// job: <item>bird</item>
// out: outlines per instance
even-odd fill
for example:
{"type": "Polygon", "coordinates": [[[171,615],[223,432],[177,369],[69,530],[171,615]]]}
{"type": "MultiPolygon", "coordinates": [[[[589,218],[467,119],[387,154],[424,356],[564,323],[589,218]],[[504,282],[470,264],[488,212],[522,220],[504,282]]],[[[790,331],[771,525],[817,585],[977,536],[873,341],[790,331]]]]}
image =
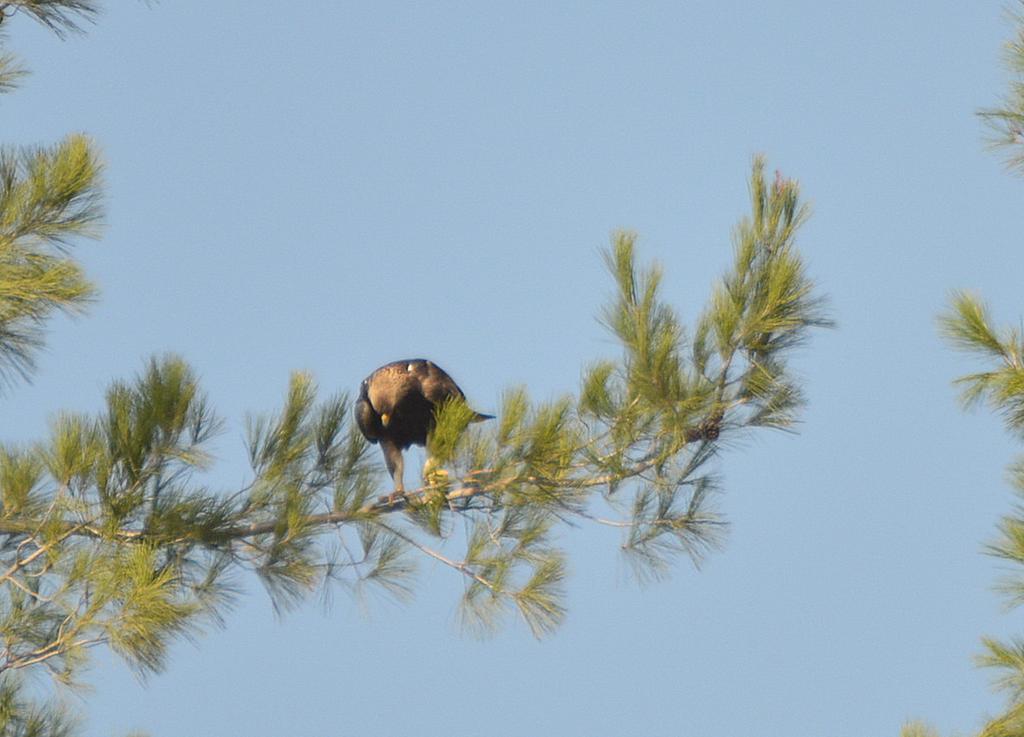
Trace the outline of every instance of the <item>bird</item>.
{"type": "MultiPolygon", "coordinates": [[[[402,451],[413,445],[426,446],[428,435],[436,425],[436,411],[446,402],[454,399],[465,402],[464,393],[446,372],[431,361],[424,359],[409,359],[388,363],[378,368],[362,381],[358,398],[354,406],[356,423],[363,436],[372,444],[380,444],[387,468],[394,484],[393,501],[404,494],[402,451]]],[[[477,422],[494,418],[476,411],[470,422],[477,422]]]]}

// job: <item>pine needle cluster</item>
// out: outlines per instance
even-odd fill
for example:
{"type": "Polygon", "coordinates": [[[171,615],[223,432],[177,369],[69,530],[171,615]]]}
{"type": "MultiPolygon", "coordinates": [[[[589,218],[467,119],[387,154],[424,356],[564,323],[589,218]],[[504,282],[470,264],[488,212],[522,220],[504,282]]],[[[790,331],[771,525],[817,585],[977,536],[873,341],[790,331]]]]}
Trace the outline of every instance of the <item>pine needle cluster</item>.
{"type": "Polygon", "coordinates": [[[69,257],[68,250],[73,238],[94,235],[100,212],[98,197],[101,169],[91,143],[84,136],[74,135],[53,147],[17,151],[0,148],[0,379],[10,380],[14,374],[26,378],[33,367],[34,356],[42,342],[42,330],[47,320],[57,311],[76,312],[83,308],[94,294],[93,288],[76,261],[69,257]]]}
{"type": "MultiPolygon", "coordinates": [[[[1024,335],[1019,328],[995,329],[988,309],[977,297],[963,292],[953,294],[949,310],[940,318],[940,327],[947,340],[956,348],[976,356],[986,362],[987,370],[966,375],[957,380],[965,407],[984,404],[1002,416],[1008,430],[1020,439],[1024,439],[1024,335]]],[[[979,664],[995,670],[994,686],[1008,694],[1008,707],[1003,714],[988,723],[980,737],[1007,737],[1024,734],[1024,640],[1017,638],[1005,641],[984,637],[985,652],[977,659],[979,664]]],[[[997,538],[986,548],[990,554],[1010,564],[1012,571],[1000,581],[998,587],[1010,608],[1024,604],[1024,501],[1001,519],[997,538]]],[[[1024,456],[1010,467],[1009,478],[1017,494],[1024,499],[1024,456]]]]}
{"type": "Polygon", "coordinates": [[[1018,0],[1016,11],[1011,12],[1011,18],[1015,26],[1015,35],[1005,43],[1004,54],[1004,65],[1011,76],[1007,93],[999,105],[979,111],[979,115],[988,126],[991,134],[989,141],[993,148],[1005,151],[1007,166],[1018,173],[1024,173],[1024,0],[1018,0]]]}
{"type": "Polygon", "coordinates": [[[99,11],[99,3],[92,0],[8,0],[0,3],[0,22],[20,13],[30,17],[48,28],[61,38],[68,34],[81,32],[83,22],[90,22],[94,20],[99,11]]]}
{"type": "MultiPolygon", "coordinates": [[[[941,333],[955,349],[972,355],[984,362],[985,370],[963,376],[955,381],[961,390],[961,400],[965,408],[985,405],[1002,417],[1008,431],[1024,440],[1024,332],[1019,327],[995,328],[986,305],[977,296],[964,292],[954,292],[949,307],[939,320],[941,333]]],[[[991,129],[993,146],[1006,150],[1009,168],[1024,173],[1024,9],[1023,0],[1011,17],[1015,25],[1015,35],[1006,45],[1005,63],[1012,76],[1008,94],[999,106],[978,112],[991,129]]],[[[1024,734],[1024,638],[999,639],[983,638],[984,651],[977,659],[978,664],[995,671],[994,686],[1007,694],[1007,706],[1002,714],[990,720],[979,733],[980,737],[1017,737],[1024,734]]],[[[988,547],[988,552],[1010,565],[1011,572],[997,584],[1009,607],[1014,608],[1024,603],[1024,501],[1022,501],[1000,521],[998,536],[988,547]]],[[[1016,493],[1024,500],[1024,456],[1010,467],[1009,478],[1016,493]]]]}
{"type": "Polygon", "coordinates": [[[920,721],[908,722],[903,726],[900,732],[900,737],[940,737],[940,733],[929,725],[920,721]]]}
{"type": "MultiPolygon", "coordinates": [[[[0,389],[17,378],[29,378],[36,354],[42,344],[45,324],[56,312],[76,313],[92,298],[95,289],[68,253],[76,238],[94,236],[100,216],[101,166],[91,143],[84,136],[72,135],[54,146],[18,149],[0,147],[0,389]]],[[[30,737],[57,737],[77,733],[77,722],[57,703],[36,703],[16,670],[6,668],[0,676],[0,734],[30,737]]],[[[5,592],[0,632],[9,653],[27,654],[35,642],[36,657],[46,656],[61,637],[52,631],[45,615],[27,611],[23,593],[5,592]]],[[[80,30],[80,23],[96,12],[95,4],[78,0],[26,0],[0,3],[0,43],[13,15],[22,12],[61,35],[80,30]]],[[[0,94],[12,91],[27,73],[14,56],[0,49],[0,94]]],[[[12,452],[2,450],[7,474],[25,474],[15,487],[37,471],[12,459],[12,452]]],[[[11,542],[5,536],[2,548],[9,552],[11,542]]],[[[58,657],[70,662],[76,653],[58,657]]],[[[27,495],[22,501],[27,509],[31,506],[27,495]]],[[[8,576],[18,573],[5,565],[8,576]]]]}
{"type": "MultiPolygon", "coordinates": [[[[99,11],[99,4],[90,0],[8,0],[0,3],[0,41],[3,41],[3,36],[10,18],[19,14],[29,17],[46,27],[62,38],[72,33],[80,33],[83,29],[83,23],[93,21],[99,11]]],[[[0,52],[0,93],[8,92],[15,87],[27,72],[12,54],[0,52]]]]}
{"type": "MultiPolygon", "coordinates": [[[[42,344],[44,324],[57,312],[79,313],[94,295],[94,287],[68,252],[78,237],[95,237],[102,213],[100,199],[102,168],[92,142],[82,135],[71,135],[57,145],[22,149],[0,148],[0,383],[9,383],[15,378],[28,378],[34,366],[34,357],[42,344]]],[[[60,34],[80,29],[78,23],[96,12],[95,3],[68,0],[26,0],[0,3],[0,21],[22,11],[60,34]]],[[[25,72],[10,54],[0,53],[0,93],[12,90],[25,72]]]]}

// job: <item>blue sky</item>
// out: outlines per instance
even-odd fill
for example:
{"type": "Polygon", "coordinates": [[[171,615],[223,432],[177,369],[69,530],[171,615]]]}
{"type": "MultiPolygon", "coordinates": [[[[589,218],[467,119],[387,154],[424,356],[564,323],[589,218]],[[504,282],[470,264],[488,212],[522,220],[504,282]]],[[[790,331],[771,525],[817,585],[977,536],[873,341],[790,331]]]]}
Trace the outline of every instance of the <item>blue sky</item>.
{"type": "Polygon", "coordinates": [[[268,4],[178,1],[112,4],[86,37],[61,42],[20,16],[9,22],[7,43],[34,71],[19,91],[0,100],[5,144],[48,143],[71,131],[87,131],[105,152],[109,200],[106,235],[78,252],[103,295],[85,318],[55,322],[36,380],[4,397],[3,440],[35,439],[58,409],[97,410],[109,380],[134,374],[152,353],[179,352],[194,365],[227,424],[214,481],[228,489],[244,482],[243,417],[279,405],[291,369],[310,369],[326,392],[353,388],[376,365],[422,354],[450,370],[480,410],[494,410],[504,387],[523,382],[541,399],[575,390],[582,365],[616,350],[594,318],[611,289],[598,254],[615,227],[638,231],[641,256],[664,264],[666,295],[691,320],[730,258],[730,229],[747,208],[746,180],[754,153],[800,182],[815,211],[800,240],[813,274],[829,297],[839,329],[818,335],[796,360],[810,401],[799,435],[759,435],[724,456],[722,509],[733,523],[726,546],[698,572],[681,564],[669,581],[642,589],[629,579],[613,534],[581,528],[562,538],[571,555],[568,621],[554,637],[538,644],[519,621],[485,642],[460,634],[454,614],[461,584],[450,572],[424,564],[413,603],[355,602],[340,590],[328,611],[313,603],[278,620],[256,584],[220,630],[175,646],[168,670],[141,685],[124,665],[102,653],[90,674],[93,691],[70,699],[89,713],[89,736],[145,728],[163,735],[574,735],[894,735],[905,718],[924,717],[946,731],[973,729],[1002,703],[972,663],[980,635],[1021,632],[1021,612],[1006,614],[991,587],[1000,567],[980,551],[1013,501],[1003,471],[1018,450],[994,416],[959,411],[950,381],[973,365],[941,344],[934,322],[952,288],[976,289],[1007,323],[1022,315],[1021,184],[986,150],[975,109],[996,102],[1006,85],[999,49],[1011,31],[1002,2],[384,3],[268,4]]]}

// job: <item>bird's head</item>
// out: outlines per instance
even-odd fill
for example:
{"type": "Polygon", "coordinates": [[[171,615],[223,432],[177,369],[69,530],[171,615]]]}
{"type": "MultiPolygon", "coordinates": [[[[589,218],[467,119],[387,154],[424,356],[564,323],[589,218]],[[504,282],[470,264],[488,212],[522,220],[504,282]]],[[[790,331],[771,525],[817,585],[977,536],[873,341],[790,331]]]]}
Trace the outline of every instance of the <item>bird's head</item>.
{"type": "Polygon", "coordinates": [[[374,398],[378,401],[374,405],[376,411],[380,419],[381,424],[385,429],[394,421],[395,415],[395,405],[391,398],[387,396],[379,396],[374,398]]]}

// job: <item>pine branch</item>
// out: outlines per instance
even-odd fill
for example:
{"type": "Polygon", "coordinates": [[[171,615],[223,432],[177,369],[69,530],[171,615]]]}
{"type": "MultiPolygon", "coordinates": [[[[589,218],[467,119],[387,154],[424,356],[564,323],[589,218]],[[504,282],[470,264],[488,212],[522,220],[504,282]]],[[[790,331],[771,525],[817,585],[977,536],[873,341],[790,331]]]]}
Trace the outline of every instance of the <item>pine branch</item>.
{"type": "Polygon", "coordinates": [[[20,151],[0,150],[0,379],[10,378],[11,374],[27,377],[33,367],[34,355],[41,345],[44,325],[55,312],[79,313],[94,296],[94,289],[76,262],[66,254],[74,238],[95,236],[97,223],[101,215],[99,196],[101,167],[90,142],[82,136],[71,136],[52,148],[20,151]]]}
{"type": "MultiPolygon", "coordinates": [[[[278,413],[249,418],[247,443],[253,479],[227,495],[208,490],[198,482],[211,460],[208,444],[222,426],[188,364],[173,356],[154,359],[131,381],[114,382],[99,416],[63,415],[54,421],[49,439],[31,448],[0,450],[0,572],[0,632],[8,633],[0,671],[44,665],[60,680],[72,681],[89,648],[105,642],[143,673],[160,669],[169,641],[220,617],[232,598],[231,576],[245,570],[257,574],[280,611],[318,587],[341,581],[357,590],[372,583],[399,597],[408,592],[409,554],[437,560],[463,577],[462,619],[474,629],[488,631],[516,612],[538,637],[552,632],[564,618],[565,559],[557,544],[562,529],[589,523],[617,528],[641,578],[665,576],[673,559],[682,556],[696,565],[720,543],[725,524],[712,505],[719,486],[711,467],[726,442],[761,427],[789,428],[803,400],[785,360],[811,329],[829,324],[795,248],[794,237],[805,215],[793,181],[766,182],[759,160],[751,177],[751,212],[736,231],[734,264],[716,287],[706,311],[689,329],[662,295],[660,270],[637,267],[633,235],[616,234],[606,260],[618,290],[603,319],[621,343],[621,356],[592,365],[583,375],[579,396],[534,403],[523,388],[506,392],[497,422],[467,427],[466,407],[453,403],[439,408],[427,452],[436,461],[421,487],[398,498],[380,493],[380,461],[351,421],[351,404],[343,394],[320,402],[311,376],[294,374],[278,413]],[[461,555],[440,549],[445,540],[466,545],[461,555]]],[[[61,253],[60,235],[36,209],[13,206],[9,242],[29,242],[61,253]]],[[[90,223],[88,197],[70,196],[64,218],[74,229],[90,223]]],[[[8,201],[14,203],[28,167],[8,166],[8,201]]]]}

